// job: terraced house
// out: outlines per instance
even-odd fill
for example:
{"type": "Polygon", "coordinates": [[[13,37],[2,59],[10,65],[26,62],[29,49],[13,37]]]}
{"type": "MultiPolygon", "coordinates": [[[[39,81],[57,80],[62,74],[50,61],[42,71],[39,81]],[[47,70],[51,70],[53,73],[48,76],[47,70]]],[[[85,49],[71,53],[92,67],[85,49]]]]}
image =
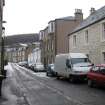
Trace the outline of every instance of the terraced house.
{"type": "Polygon", "coordinates": [[[28,54],[30,54],[36,46],[37,44],[38,41],[39,43],[39,35],[36,33],[28,33],[30,34],[26,34],[14,35],[5,37],[5,50],[6,50],[5,54],[9,62],[13,62],[15,63],[25,61],[29,60],[28,59],[28,54]]]}
{"type": "Polygon", "coordinates": [[[93,8],[91,8],[90,13],[91,11],[90,16],[88,16],[80,25],[75,28],[73,32],[69,34],[69,52],[79,52],[86,53],[89,57],[92,62],[96,64],[103,63],[105,63],[105,6],[101,8],[97,10],[96,10],[93,8]]]}
{"type": "Polygon", "coordinates": [[[69,52],[68,48],[69,44],[68,43],[69,41],[67,35],[71,32],[72,32],[75,27],[83,20],[83,14],[81,9],[76,9],[74,15],[76,16],[70,16],[56,19],[49,22],[47,27],[43,30],[40,31],[41,48],[42,53],[40,54],[42,54],[41,59],[42,57],[42,61],[44,64],[48,64],[53,63],[56,55],[61,53],[65,53],[69,52]]]}

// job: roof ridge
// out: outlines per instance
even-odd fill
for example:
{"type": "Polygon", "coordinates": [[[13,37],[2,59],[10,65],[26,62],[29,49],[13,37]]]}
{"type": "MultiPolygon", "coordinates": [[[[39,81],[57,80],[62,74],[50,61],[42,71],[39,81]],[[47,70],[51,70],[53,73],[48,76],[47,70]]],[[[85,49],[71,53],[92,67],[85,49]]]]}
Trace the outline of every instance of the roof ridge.
{"type": "Polygon", "coordinates": [[[90,25],[91,25],[100,20],[104,18],[105,16],[105,6],[104,6],[100,8],[94,12],[94,13],[90,15],[79,24],[69,35],[78,31],[84,28],[89,26],[90,25]]]}

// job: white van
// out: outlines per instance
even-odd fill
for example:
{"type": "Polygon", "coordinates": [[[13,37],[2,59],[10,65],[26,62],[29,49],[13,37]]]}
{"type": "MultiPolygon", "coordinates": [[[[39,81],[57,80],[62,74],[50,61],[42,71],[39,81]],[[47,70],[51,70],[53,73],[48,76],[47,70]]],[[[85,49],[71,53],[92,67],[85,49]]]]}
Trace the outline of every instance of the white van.
{"type": "Polygon", "coordinates": [[[62,54],[56,55],[55,62],[55,66],[54,70],[57,76],[58,77],[63,76],[61,77],[66,77],[70,79],[71,82],[72,80],[72,82],[77,79],[86,79],[84,78],[88,75],[87,74],[92,66],[92,65],[87,56],[83,53],[69,53],[65,54],[62,54]]]}

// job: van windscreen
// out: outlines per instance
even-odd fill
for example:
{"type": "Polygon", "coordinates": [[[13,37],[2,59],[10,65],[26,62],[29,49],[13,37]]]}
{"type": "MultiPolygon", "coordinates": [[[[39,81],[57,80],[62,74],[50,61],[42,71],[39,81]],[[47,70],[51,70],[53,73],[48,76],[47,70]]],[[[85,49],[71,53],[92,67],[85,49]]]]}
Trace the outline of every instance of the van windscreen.
{"type": "Polygon", "coordinates": [[[87,58],[72,58],[71,61],[72,64],[81,63],[89,62],[89,59],[87,58]]]}

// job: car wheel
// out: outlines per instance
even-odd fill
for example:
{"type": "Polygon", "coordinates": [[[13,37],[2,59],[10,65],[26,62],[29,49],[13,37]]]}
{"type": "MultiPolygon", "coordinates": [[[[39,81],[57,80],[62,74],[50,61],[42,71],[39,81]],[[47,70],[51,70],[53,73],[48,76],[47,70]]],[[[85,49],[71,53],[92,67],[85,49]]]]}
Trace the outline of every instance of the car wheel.
{"type": "Polygon", "coordinates": [[[93,87],[93,81],[90,79],[88,79],[88,85],[89,87],[93,87]]]}
{"type": "Polygon", "coordinates": [[[59,81],[60,77],[59,76],[56,77],[59,81]]]}
{"type": "Polygon", "coordinates": [[[56,79],[60,79],[60,77],[56,71],[56,79]]]}
{"type": "Polygon", "coordinates": [[[46,72],[46,76],[49,76],[48,73],[49,72],[46,72]]]}

